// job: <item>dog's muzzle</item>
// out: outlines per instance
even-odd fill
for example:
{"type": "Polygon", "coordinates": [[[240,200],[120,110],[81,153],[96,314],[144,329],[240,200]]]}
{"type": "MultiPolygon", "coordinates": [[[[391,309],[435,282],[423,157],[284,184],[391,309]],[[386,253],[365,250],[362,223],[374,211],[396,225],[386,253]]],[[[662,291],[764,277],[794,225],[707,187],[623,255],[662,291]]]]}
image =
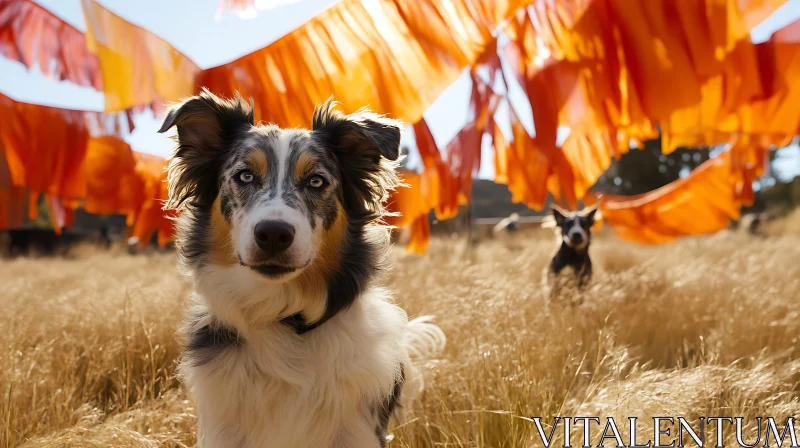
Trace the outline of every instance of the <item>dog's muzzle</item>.
{"type": "Polygon", "coordinates": [[[583,236],[579,233],[575,233],[569,236],[570,241],[573,245],[577,246],[581,245],[584,241],[584,240],[583,236]]]}

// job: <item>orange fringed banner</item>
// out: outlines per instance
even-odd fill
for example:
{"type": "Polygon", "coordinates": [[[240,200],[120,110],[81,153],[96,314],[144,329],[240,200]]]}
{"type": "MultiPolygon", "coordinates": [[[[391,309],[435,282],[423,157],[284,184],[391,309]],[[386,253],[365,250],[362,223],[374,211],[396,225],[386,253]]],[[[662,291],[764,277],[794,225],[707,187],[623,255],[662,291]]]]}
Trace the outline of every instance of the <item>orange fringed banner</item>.
{"type": "Polygon", "coordinates": [[[168,198],[166,179],[166,160],[160,157],[134,152],[127,143],[115,136],[105,136],[91,139],[87,153],[86,164],[88,191],[84,207],[87,212],[99,214],[123,214],[127,216],[127,224],[131,229],[131,236],[137,237],[141,246],[148,244],[157,231],[158,237],[158,244],[163,245],[172,238],[174,231],[171,212],[162,211],[163,202],[168,198]]]}
{"type": "Polygon", "coordinates": [[[103,118],[95,113],[55,108],[18,102],[0,94],[0,230],[20,228],[26,219],[35,219],[38,211],[37,202],[43,193],[56,231],[71,225],[75,209],[82,206],[90,213],[103,214],[126,214],[133,236],[139,237],[140,244],[148,243],[154,233],[158,231],[158,242],[163,245],[172,237],[174,230],[170,215],[161,210],[162,204],[167,197],[165,159],[134,152],[127,143],[112,134],[90,137],[89,122],[96,122],[94,131],[103,134],[103,118]]]}
{"type": "MultiPolygon", "coordinates": [[[[649,222],[659,229],[659,215],[648,212],[655,203],[659,211],[670,210],[688,197],[715,202],[716,209],[728,212],[752,201],[752,181],[761,174],[767,146],[782,143],[797,133],[800,115],[797,111],[796,81],[800,51],[797,47],[800,25],[794,24],[777,32],[769,42],[757,47],[749,43],[749,29],[785,2],[771,1],[730,2],[726,0],[627,2],[620,0],[571,2],[567,3],[536,2],[520,12],[505,30],[512,40],[505,50],[510,66],[527,93],[534,113],[536,137],[531,139],[512,111],[513,142],[507,143],[499,131],[494,132],[496,182],[508,184],[514,200],[541,209],[549,192],[561,203],[575,208],[575,200],[584,196],[610,162],[610,158],[627,152],[629,140],[637,142],[657,136],[654,123],[662,123],[666,153],[679,144],[698,145],[738,140],[728,155],[713,163],[726,167],[700,170],[689,177],[632,203],[629,198],[607,198],[610,209],[643,217],[631,231],[621,219],[608,221],[624,227],[620,233],[645,232],[649,222]],[[572,132],[559,149],[556,145],[557,126],[569,126],[572,132]],[[716,198],[706,195],[722,182],[731,194],[716,198]],[[652,42],[662,46],[654,51],[652,42]]],[[[686,234],[697,234],[726,227],[728,220],[722,218],[710,221],[709,227],[687,226],[686,234]]],[[[641,235],[629,239],[654,242],[675,236],[647,238],[641,235]]]]}
{"type": "Polygon", "coordinates": [[[168,186],[166,182],[167,173],[165,169],[166,161],[160,157],[139,153],[134,153],[137,161],[135,172],[140,181],[143,188],[139,197],[141,202],[133,224],[132,236],[138,237],[140,247],[148,244],[153,235],[157,233],[157,243],[162,246],[172,239],[175,233],[174,220],[174,212],[163,210],[163,204],[168,198],[168,186]]]}
{"type": "Polygon", "coordinates": [[[24,188],[11,186],[6,187],[0,186],[0,230],[12,229],[21,227],[25,221],[26,217],[29,200],[28,192],[24,188]]]}
{"type": "Polygon", "coordinates": [[[30,104],[19,102],[0,94],[0,139],[10,178],[10,184],[17,187],[24,187],[36,192],[67,199],[85,198],[86,188],[83,166],[89,135],[85,120],[85,112],[30,104]]]}
{"type": "Polygon", "coordinates": [[[512,42],[503,49],[512,71],[528,95],[535,119],[536,137],[531,139],[512,110],[513,143],[505,143],[500,133],[495,131],[496,171],[501,174],[495,181],[508,184],[514,200],[537,209],[543,208],[549,193],[563,206],[573,208],[608,165],[611,156],[617,156],[627,151],[630,139],[639,140],[656,136],[655,127],[646,116],[634,90],[619,35],[609,24],[611,18],[607,2],[601,1],[563,3],[537,2],[519,12],[506,29],[512,42]],[[556,146],[558,126],[569,126],[572,133],[560,147],[556,146]]]}
{"type": "Polygon", "coordinates": [[[404,185],[392,193],[387,207],[390,211],[400,215],[387,218],[388,223],[399,228],[411,227],[411,239],[406,247],[408,252],[417,253],[424,253],[427,248],[430,235],[429,220],[429,212],[434,209],[437,219],[448,219],[457,216],[459,206],[468,204],[471,194],[472,181],[480,155],[481,135],[474,121],[463,128],[446,148],[447,159],[442,159],[424,120],[415,125],[418,144],[424,148],[420,152],[423,159],[424,171],[420,174],[408,171],[401,174],[404,185]]]}
{"type": "Polygon", "coordinates": [[[511,115],[511,123],[513,140],[506,144],[498,128],[493,134],[494,138],[496,166],[500,175],[496,177],[496,182],[505,183],[512,194],[512,201],[524,203],[541,209],[547,197],[546,182],[549,170],[547,156],[537,148],[535,142],[523,127],[513,109],[509,107],[511,115]]]}
{"type": "Polygon", "coordinates": [[[730,150],[696,168],[690,175],[648,193],[627,197],[623,196],[603,195],[599,198],[603,219],[609,223],[621,239],[646,244],[659,244],[669,242],[679,237],[713,233],[728,227],[731,219],[738,219],[742,205],[752,201],[752,191],[750,186],[755,176],[760,175],[767,150],[761,148],[734,145],[730,150]]]}
{"type": "Polygon", "coordinates": [[[0,230],[21,227],[24,223],[27,212],[28,195],[26,190],[22,187],[13,186],[2,142],[0,139],[0,230]]]}
{"type": "Polygon", "coordinates": [[[419,254],[424,254],[429,246],[430,240],[430,224],[428,215],[424,214],[417,217],[413,222],[410,229],[411,235],[406,247],[407,252],[419,254]]]}
{"type": "Polygon", "coordinates": [[[197,82],[218,94],[232,95],[235,91],[259,99],[255,105],[256,118],[287,127],[307,127],[315,106],[332,95],[347,109],[352,110],[368,105],[374,110],[414,123],[420,119],[424,110],[456,79],[464,68],[473,64],[493,40],[492,32],[518,9],[531,0],[470,0],[455,2],[448,0],[343,0],[269,46],[227,64],[202,71],[197,82]]]}
{"type": "Polygon", "coordinates": [[[755,197],[753,187],[753,182],[763,175],[766,166],[771,144],[760,139],[753,139],[747,136],[742,136],[730,147],[731,159],[731,165],[733,180],[735,187],[736,198],[745,206],[749,206],[753,205],[755,197]]]}
{"type": "Polygon", "coordinates": [[[59,80],[66,80],[77,85],[93,87],[98,90],[102,90],[102,80],[98,58],[88,50],[84,34],[31,0],[0,0],[0,54],[9,59],[20,62],[30,69],[36,66],[48,77],[59,80]]]}
{"type": "Polygon", "coordinates": [[[434,209],[438,219],[447,219],[456,215],[458,210],[458,192],[453,180],[453,175],[441,155],[426,120],[422,119],[413,125],[418,152],[422,161],[424,171],[420,176],[420,190],[422,190],[415,209],[410,210],[400,209],[403,214],[413,217],[423,215],[427,218],[429,210],[434,209]]]}
{"type": "Polygon", "coordinates": [[[438,219],[448,219],[457,215],[459,203],[459,187],[447,162],[442,156],[424,119],[414,124],[414,129],[417,145],[424,169],[421,174],[408,171],[401,174],[405,186],[399,188],[393,193],[389,202],[389,209],[400,214],[395,217],[390,217],[389,222],[393,225],[401,228],[410,226],[424,215],[426,221],[430,211],[434,210],[438,219]]]}
{"type": "Polygon", "coordinates": [[[507,185],[514,201],[524,203],[531,208],[542,209],[550,193],[558,203],[568,208],[575,208],[578,199],[582,198],[608,166],[612,155],[608,148],[617,148],[617,137],[606,130],[583,133],[571,133],[559,148],[543,145],[538,138],[532,138],[521,124],[512,107],[510,111],[513,139],[508,143],[498,128],[492,131],[495,154],[495,182],[507,185]]]}
{"type": "Polygon", "coordinates": [[[86,158],[86,168],[87,193],[84,207],[87,212],[95,214],[125,214],[130,216],[138,210],[141,200],[135,196],[142,188],[139,178],[135,176],[136,161],[133,152],[128,144],[116,136],[103,136],[89,140],[86,158]]]}
{"type": "Polygon", "coordinates": [[[776,32],[769,41],[754,46],[748,42],[736,49],[733,59],[723,74],[706,82],[701,102],[695,106],[675,112],[663,126],[664,140],[663,147],[665,152],[670,152],[679,146],[710,145],[733,139],[739,135],[745,135],[780,146],[789,142],[800,130],[800,110],[796,106],[800,100],[800,86],[797,82],[800,77],[800,20],[776,32]],[[747,101],[733,101],[730,96],[739,97],[747,101]]]}
{"type": "Polygon", "coordinates": [[[572,2],[566,6],[560,3],[538,2],[521,11],[505,30],[512,42],[503,49],[512,70],[526,92],[535,117],[537,143],[543,148],[554,148],[556,144],[558,126],[569,126],[572,132],[581,133],[604,129],[619,129],[633,137],[649,137],[655,134],[650,120],[646,115],[633,85],[623,42],[608,10],[608,1],[572,2]]]}
{"type": "MultiPolygon", "coordinates": [[[[508,31],[515,44],[509,48],[521,51],[525,71],[523,83],[534,83],[534,87],[545,82],[554,82],[555,87],[543,105],[550,108],[547,123],[556,122],[579,131],[607,127],[645,127],[642,131],[649,131],[649,122],[664,119],[671,111],[696,103],[700,97],[700,80],[720,72],[727,53],[728,38],[723,27],[723,36],[715,35],[714,29],[725,26],[730,17],[740,15],[735,6],[714,0],[691,2],[664,0],[628,2],[610,0],[592,2],[581,9],[577,19],[554,14],[557,7],[547,2],[538,2],[527,9],[527,17],[519,18],[508,31]],[[653,48],[653,42],[661,47],[657,50],[653,48]]],[[[540,91],[528,89],[528,93],[534,103],[542,102],[540,91]]],[[[555,132],[550,125],[546,131],[551,141],[555,132]]],[[[734,33],[741,40],[747,34],[734,33]]]]}
{"type": "Polygon", "coordinates": [[[396,215],[387,217],[387,223],[398,228],[410,228],[410,239],[406,246],[406,252],[422,254],[427,250],[430,232],[428,214],[435,205],[431,202],[432,190],[437,188],[435,180],[407,170],[400,175],[404,185],[392,193],[387,205],[388,210],[396,215]]]}
{"type": "Polygon", "coordinates": [[[89,49],[99,57],[103,80],[103,90],[105,94],[105,111],[110,112],[117,112],[139,106],[150,105],[156,114],[162,112],[165,103],[178,100],[192,95],[197,91],[195,79],[200,70],[198,66],[164,40],[152,33],[129,22],[112,13],[93,0],[81,0],[86,20],[86,41],[89,49]]]}
{"type": "MultiPolygon", "coordinates": [[[[681,1],[663,0],[647,1],[597,0],[564,3],[536,2],[521,11],[505,30],[512,41],[504,50],[511,67],[529,97],[535,120],[536,137],[531,140],[512,116],[515,141],[508,147],[495,145],[499,182],[507,182],[515,200],[540,209],[550,192],[559,203],[572,207],[608,165],[611,157],[627,152],[629,142],[657,137],[655,122],[662,124],[667,152],[679,141],[683,144],[708,144],[710,134],[731,140],[733,130],[748,132],[743,116],[750,107],[760,107],[756,101],[770,93],[771,85],[784,85],[794,71],[790,63],[800,52],[776,46],[774,61],[757,54],[749,40],[749,30],[754,20],[775,10],[783,1],[756,1],[733,3],[726,0],[681,1]],[[573,132],[560,148],[555,146],[558,126],[568,126],[573,132]],[[781,78],[764,80],[764,73],[781,73],[781,78]],[[724,114],[726,110],[739,111],[732,121],[724,114]],[[715,128],[696,130],[707,122],[715,128]]],[[[777,122],[790,121],[785,127],[793,135],[797,130],[797,112],[786,111],[777,122]]],[[[785,141],[785,130],[772,126],[759,132],[773,135],[781,132],[780,141],[785,141]]],[[[791,41],[784,29],[775,35],[774,41],[791,41]]],[[[785,91],[772,96],[784,106],[785,91]]],[[[758,123],[770,123],[760,115],[758,123]]]]}
{"type": "Polygon", "coordinates": [[[387,219],[390,224],[400,228],[410,227],[411,236],[406,248],[409,253],[424,253],[428,246],[430,235],[429,213],[432,209],[438,219],[450,219],[458,214],[459,206],[468,204],[471,198],[473,175],[479,171],[482,137],[484,133],[495,127],[493,116],[495,112],[500,98],[479,78],[473,75],[473,91],[470,103],[471,114],[475,119],[464,127],[445,148],[446,157],[442,156],[424,119],[415,123],[414,130],[418,149],[423,167],[422,173],[406,172],[402,176],[406,186],[400,188],[392,194],[388,206],[389,210],[400,214],[387,219]]]}
{"type": "Polygon", "coordinates": [[[162,211],[163,202],[168,198],[166,179],[166,160],[160,157],[134,152],[127,143],[115,136],[102,136],[89,140],[85,166],[88,189],[84,207],[87,212],[98,214],[123,214],[127,216],[126,224],[131,228],[131,236],[137,237],[141,246],[149,243],[155,233],[158,233],[158,244],[163,245],[172,238],[174,231],[171,212],[162,211]]]}

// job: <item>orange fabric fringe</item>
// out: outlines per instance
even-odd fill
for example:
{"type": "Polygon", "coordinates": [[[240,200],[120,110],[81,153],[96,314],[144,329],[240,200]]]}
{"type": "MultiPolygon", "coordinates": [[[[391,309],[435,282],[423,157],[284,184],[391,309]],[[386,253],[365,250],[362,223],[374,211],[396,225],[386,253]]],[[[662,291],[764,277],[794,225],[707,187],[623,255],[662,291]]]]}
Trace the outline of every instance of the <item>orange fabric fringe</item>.
{"type": "Polygon", "coordinates": [[[230,95],[237,91],[257,99],[255,106],[256,118],[287,127],[308,127],[315,106],[332,95],[350,112],[368,104],[373,110],[413,123],[418,121],[440,93],[456,79],[464,68],[473,64],[493,40],[492,33],[502,22],[530,0],[469,0],[457,2],[446,0],[403,1],[399,0],[343,0],[269,46],[227,64],[202,71],[197,82],[216,93],[230,95]]]}
{"type": "MultiPolygon", "coordinates": [[[[739,205],[752,200],[751,181],[760,174],[768,145],[784,142],[798,133],[800,84],[800,21],[777,32],[768,43],[752,45],[748,36],[752,27],[783,4],[785,0],[572,0],[568,1],[472,0],[454,3],[447,0],[343,0],[266,48],[205,72],[163,40],[115,15],[92,0],[82,0],[87,21],[86,37],[30,0],[0,2],[0,52],[31,67],[37,64],[47,75],[104,90],[108,112],[149,105],[159,111],[163,103],[191,95],[203,84],[216,93],[231,95],[235,90],[256,98],[256,117],[286,127],[307,126],[315,105],[333,94],[349,111],[365,105],[414,123],[424,171],[405,175],[412,187],[394,193],[390,208],[404,213],[394,223],[414,228],[410,250],[419,251],[427,247],[429,211],[442,220],[451,217],[470,199],[473,174],[479,169],[482,134],[493,136],[497,182],[507,183],[514,199],[540,209],[550,193],[563,205],[574,207],[614,157],[628,151],[628,142],[656,137],[656,124],[661,125],[665,153],[677,147],[736,141],[731,151],[674,184],[634,199],[606,197],[600,202],[622,234],[638,241],[655,242],[720,227],[739,205]],[[473,73],[472,120],[440,154],[421,115],[465,67],[477,64],[489,69],[488,85],[473,73]],[[503,25],[512,42],[503,50],[533,109],[537,136],[530,137],[511,110],[513,140],[507,143],[493,118],[500,97],[491,90],[499,63],[494,30],[503,25]],[[709,209],[706,224],[688,224],[686,212],[704,204],[709,209]],[[559,147],[556,142],[558,126],[569,126],[572,133],[559,147]],[[632,226],[645,227],[651,222],[651,234],[640,234],[632,226]],[[681,206],[690,199],[699,205],[681,206]]],[[[0,207],[16,210],[0,217],[0,226],[15,221],[34,194],[45,193],[53,210],[86,197],[87,210],[127,213],[137,235],[144,243],[155,230],[166,236],[172,229],[157,201],[166,197],[162,160],[134,153],[122,141],[87,131],[86,113],[21,104],[0,95],[0,138],[7,181],[0,168],[0,207]]],[[[222,8],[247,7],[248,1],[224,0],[222,8]]]]}
{"type": "Polygon", "coordinates": [[[495,127],[493,116],[500,98],[485,84],[473,75],[474,88],[470,104],[471,114],[475,119],[461,130],[445,148],[446,157],[442,156],[424,119],[419,120],[414,126],[416,140],[423,166],[423,173],[405,172],[403,176],[406,187],[401,187],[392,194],[388,206],[389,210],[400,215],[388,218],[388,223],[397,227],[411,227],[411,239],[406,247],[407,251],[414,253],[423,253],[427,249],[430,233],[429,212],[434,209],[437,219],[449,219],[458,215],[459,206],[468,204],[471,198],[473,176],[479,169],[482,139],[484,133],[495,127]]]}
{"type": "MultiPolygon", "coordinates": [[[[748,39],[753,24],[779,7],[782,1],[754,1],[733,3],[728,0],[656,0],[648,3],[617,0],[558,2],[537,2],[520,12],[505,30],[513,42],[504,49],[510,66],[528,95],[535,116],[536,138],[530,138],[512,113],[513,142],[505,143],[498,132],[495,139],[497,182],[507,183],[515,200],[536,208],[542,207],[549,191],[558,201],[574,207],[574,199],[582,197],[610,162],[610,158],[628,151],[628,142],[656,137],[655,123],[661,124],[665,153],[679,146],[707,145],[736,140],[732,155],[713,163],[728,163],[727,170],[709,168],[665,188],[683,193],[665,194],[664,189],[637,200],[642,216],[657,216],[644,210],[651,200],[663,209],[671,204],[665,201],[689,197],[698,198],[711,191],[704,183],[720,183],[727,174],[727,188],[737,190],[736,196],[726,195],[727,204],[716,204],[717,209],[729,210],[752,199],[752,181],[761,173],[766,146],[784,143],[799,130],[800,114],[794,106],[800,99],[800,87],[797,83],[800,67],[800,25],[793,24],[777,32],[769,42],[755,47],[748,39]],[[558,149],[555,143],[558,126],[570,126],[572,133],[558,149]],[[747,168],[737,164],[736,160],[747,160],[747,168]]],[[[710,228],[720,230],[721,220],[712,221],[707,229],[687,226],[685,234],[702,233],[710,228]]],[[[633,201],[605,196],[615,211],[623,201],[627,212],[633,201]]],[[[647,228],[646,219],[635,224],[647,228]]],[[[625,221],[608,219],[619,226],[625,221]]]]}
{"type": "Polygon", "coordinates": [[[600,198],[602,216],[612,227],[620,238],[644,244],[659,244],[672,241],[681,236],[708,234],[727,228],[731,219],[739,219],[742,205],[752,201],[752,182],[761,172],[767,151],[761,148],[734,145],[732,149],[696,168],[690,175],[651,192],[631,197],[604,195],[600,198]],[[748,159],[754,159],[750,165],[742,166],[748,159]]]}
{"type": "MultiPolygon", "coordinates": [[[[103,121],[99,114],[21,103],[0,94],[0,230],[20,228],[26,219],[35,219],[38,212],[37,206],[40,195],[44,193],[55,231],[72,224],[75,208],[82,206],[90,213],[105,214],[126,214],[133,233],[145,245],[157,230],[160,244],[165,244],[174,234],[173,224],[168,215],[161,211],[161,203],[167,198],[165,164],[164,158],[136,153],[120,138],[112,135],[90,136],[90,121],[103,121]]],[[[93,130],[99,134],[104,130],[98,123],[94,123],[93,130]]]]}
{"type": "Polygon", "coordinates": [[[88,50],[84,34],[47,10],[30,0],[0,0],[0,54],[9,59],[20,62],[30,69],[35,66],[47,76],[54,79],[67,81],[82,86],[90,86],[102,91],[102,80],[98,59],[88,50]]]}
{"type": "Polygon", "coordinates": [[[200,70],[197,65],[162,39],[152,33],[129,22],[112,13],[93,0],[82,0],[87,29],[86,40],[89,50],[99,57],[103,80],[103,90],[105,94],[105,111],[110,112],[117,112],[143,105],[150,105],[157,115],[164,110],[165,103],[193,95],[197,91],[195,77],[200,70]]]}
{"type": "Polygon", "coordinates": [[[134,195],[144,189],[139,183],[140,179],[135,176],[136,159],[129,145],[114,135],[89,139],[86,160],[86,171],[87,193],[84,207],[87,212],[97,214],[124,214],[135,213],[138,209],[139,199],[134,195]]]}
{"type": "Polygon", "coordinates": [[[17,187],[24,187],[37,192],[68,199],[85,197],[86,188],[83,164],[89,133],[85,123],[85,113],[81,111],[62,109],[18,102],[0,94],[0,139],[2,143],[4,156],[10,176],[10,184],[17,187]]]}

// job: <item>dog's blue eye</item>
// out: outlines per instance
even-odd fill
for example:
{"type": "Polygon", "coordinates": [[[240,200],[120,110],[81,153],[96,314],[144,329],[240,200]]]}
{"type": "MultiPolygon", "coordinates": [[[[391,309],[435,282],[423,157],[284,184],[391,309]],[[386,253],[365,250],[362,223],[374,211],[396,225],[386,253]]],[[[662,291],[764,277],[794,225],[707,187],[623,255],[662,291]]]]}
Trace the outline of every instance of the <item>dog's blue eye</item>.
{"type": "Polygon", "coordinates": [[[238,177],[241,182],[246,183],[250,183],[254,180],[254,176],[253,173],[248,170],[243,170],[245,171],[240,172],[238,177]]]}
{"type": "Polygon", "coordinates": [[[310,178],[308,182],[309,186],[316,189],[321,188],[325,185],[326,182],[324,178],[318,175],[315,175],[310,178]]]}

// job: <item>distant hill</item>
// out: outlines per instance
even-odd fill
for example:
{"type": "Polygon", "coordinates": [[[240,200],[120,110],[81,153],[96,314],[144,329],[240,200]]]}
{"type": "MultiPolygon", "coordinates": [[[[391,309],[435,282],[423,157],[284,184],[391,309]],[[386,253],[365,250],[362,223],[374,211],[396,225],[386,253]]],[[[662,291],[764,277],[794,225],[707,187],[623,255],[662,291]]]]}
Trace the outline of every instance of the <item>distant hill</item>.
{"type": "Polygon", "coordinates": [[[512,196],[506,185],[497,184],[492,181],[479,179],[473,182],[473,219],[490,218],[499,218],[506,217],[513,213],[517,213],[521,216],[541,216],[548,213],[550,200],[546,205],[542,211],[538,212],[529,208],[524,204],[512,202],[512,196]]]}
{"type": "MultiPolygon", "coordinates": [[[[542,216],[549,213],[550,199],[542,210],[538,212],[529,208],[523,204],[512,202],[512,196],[506,185],[497,184],[489,180],[476,180],[473,182],[472,213],[472,220],[487,218],[504,218],[514,213],[524,216],[542,216]]],[[[461,232],[466,229],[467,215],[467,207],[462,206],[457,217],[444,221],[438,221],[432,211],[430,217],[432,223],[431,232],[436,233],[444,233],[461,232]]]]}

